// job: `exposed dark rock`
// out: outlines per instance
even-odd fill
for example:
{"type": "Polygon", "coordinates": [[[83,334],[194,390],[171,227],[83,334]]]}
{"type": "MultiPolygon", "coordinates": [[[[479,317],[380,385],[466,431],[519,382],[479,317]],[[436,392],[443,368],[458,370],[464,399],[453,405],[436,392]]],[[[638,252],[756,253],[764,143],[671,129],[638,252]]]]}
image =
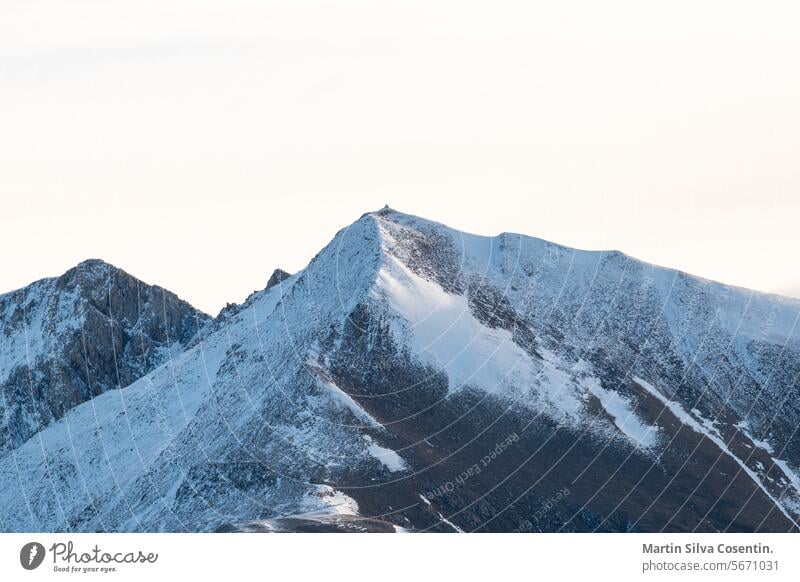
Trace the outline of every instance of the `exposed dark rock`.
{"type": "Polygon", "coordinates": [[[265,290],[269,289],[291,276],[292,275],[288,273],[279,268],[275,269],[269,279],[265,290]]]}
{"type": "Polygon", "coordinates": [[[208,317],[163,288],[146,284],[115,267],[95,258],[81,263],[58,278],[40,280],[22,289],[0,296],[0,327],[3,339],[3,368],[0,372],[0,387],[3,397],[0,407],[0,418],[6,419],[0,426],[0,450],[17,447],[38,430],[61,417],[73,407],[111,389],[125,387],[181,351],[208,321],[208,317]]]}

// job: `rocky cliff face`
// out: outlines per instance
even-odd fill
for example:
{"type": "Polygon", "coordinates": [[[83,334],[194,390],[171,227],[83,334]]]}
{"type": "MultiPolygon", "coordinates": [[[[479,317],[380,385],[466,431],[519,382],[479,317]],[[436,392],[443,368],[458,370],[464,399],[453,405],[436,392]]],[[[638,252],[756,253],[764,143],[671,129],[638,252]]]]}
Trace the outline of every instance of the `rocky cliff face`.
{"type": "Polygon", "coordinates": [[[583,252],[517,234],[481,238],[387,209],[365,215],[344,230],[303,269],[224,311],[204,335],[168,362],[121,390],[104,393],[75,408],[20,447],[19,454],[0,457],[0,517],[6,531],[327,531],[662,531],[791,531],[800,521],[800,451],[797,377],[800,347],[795,331],[800,302],[727,287],[643,263],[617,252],[583,252]]]}
{"type": "Polygon", "coordinates": [[[89,260],[80,264],[59,277],[38,281],[24,288],[0,296],[0,390],[4,398],[0,402],[0,451],[17,447],[34,434],[76,406],[112,389],[125,387],[180,352],[199,330],[208,323],[209,318],[164,289],[146,284],[115,267],[98,260],[89,260]]]}

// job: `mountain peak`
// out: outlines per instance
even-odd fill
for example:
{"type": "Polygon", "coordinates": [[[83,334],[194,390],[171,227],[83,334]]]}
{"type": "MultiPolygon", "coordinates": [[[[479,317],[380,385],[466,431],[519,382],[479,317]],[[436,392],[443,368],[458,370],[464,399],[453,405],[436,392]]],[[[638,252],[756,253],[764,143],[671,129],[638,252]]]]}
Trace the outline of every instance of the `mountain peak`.
{"type": "Polygon", "coordinates": [[[268,281],[265,290],[268,290],[291,276],[291,274],[277,267],[273,272],[268,281]]]}
{"type": "Polygon", "coordinates": [[[106,267],[112,267],[114,266],[103,260],[99,258],[89,258],[82,261],[75,266],[78,268],[83,268],[106,267]]]}
{"type": "Polygon", "coordinates": [[[373,212],[373,214],[380,216],[382,216],[387,215],[398,212],[393,209],[387,204],[379,210],[373,212]]]}
{"type": "Polygon", "coordinates": [[[165,362],[192,340],[208,318],[172,293],[160,287],[146,284],[118,268],[100,259],[92,258],[79,263],[59,276],[41,279],[15,291],[0,295],[0,388],[0,451],[18,446],[38,430],[62,417],[69,410],[103,392],[127,385],[165,362]]]}
{"type": "Polygon", "coordinates": [[[87,277],[91,280],[101,279],[106,277],[110,274],[118,272],[124,273],[123,270],[99,258],[90,258],[80,262],[57,278],[59,281],[72,280],[77,276],[82,279],[87,277]]]}

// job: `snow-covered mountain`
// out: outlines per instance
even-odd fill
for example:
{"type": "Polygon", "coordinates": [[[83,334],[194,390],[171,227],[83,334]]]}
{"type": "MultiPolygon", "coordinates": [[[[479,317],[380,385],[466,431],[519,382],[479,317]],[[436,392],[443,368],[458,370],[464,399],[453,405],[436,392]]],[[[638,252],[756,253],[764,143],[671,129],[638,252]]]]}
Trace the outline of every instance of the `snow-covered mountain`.
{"type": "Polygon", "coordinates": [[[87,260],[59,277],[40,280],[26,287],[0,296],[0,451],[19,446],[44,426],[61,417],[71,408],[113,388],[123,387],[156,368],[172,355],[180,353],[200,327],[208,324],[209,318],[164,289],[146,284],[118,269],[99,260],[87,260]]]}
{"type": "Polygon", "coordinates": [[[800,415],[797,380],[800,373],[799,302],[728,287],[637,261],[618,252],[579,251],[514,233],[487,238],[459,232],[439,224],[386,209],[365,215],[341,232],[299,274],[274,273],[266,289],[227,309],[179,352],[123,389],[104,390],[0,457],[0,527],[5,531],[327,531],[790,531],[800,521],[800,415]]]}

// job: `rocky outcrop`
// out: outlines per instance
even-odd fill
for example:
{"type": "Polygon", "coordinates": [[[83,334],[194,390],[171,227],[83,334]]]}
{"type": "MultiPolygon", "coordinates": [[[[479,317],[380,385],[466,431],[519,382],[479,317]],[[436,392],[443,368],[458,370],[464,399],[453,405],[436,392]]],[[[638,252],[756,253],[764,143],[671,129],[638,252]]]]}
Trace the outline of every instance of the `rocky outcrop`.
{"type": "Polygon", "coordinates": [[[3,398],[0,402],[0,451],[17,447],[37,431],[60,418],[73,407],[109,390],[125,387],[178,353],[210,319],[172,293],[160,287],[148,285],[117,268],[100,260],[87,260],[59,277],[41,280],[21,289],[0,296],[0,388],[3,398]]]}
{"type": "Polygon", "coordinates": [[[275,269],[269,279],[265,290],[269,289],[283,281],[289,278],[292,275],[279,268],[275,269]]]}

